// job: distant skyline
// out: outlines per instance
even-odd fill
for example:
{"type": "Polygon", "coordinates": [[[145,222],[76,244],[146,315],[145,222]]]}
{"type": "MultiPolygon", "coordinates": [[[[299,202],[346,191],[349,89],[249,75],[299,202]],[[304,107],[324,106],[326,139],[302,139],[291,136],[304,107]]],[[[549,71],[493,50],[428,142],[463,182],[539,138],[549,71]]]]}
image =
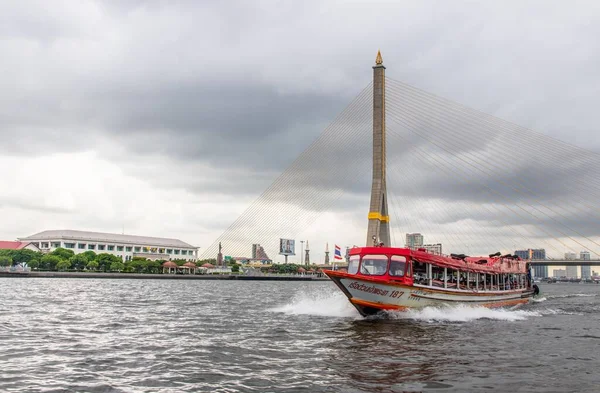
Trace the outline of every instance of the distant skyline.
{"type": "MultiPolygon", "coordinates": [[[[464,1],[264,2],[180,2],[100,1],[72,2],[20,1],[0,4],[0,47],[4,56],[0,64],[0,167],[4,168],[4,186],[0,194],[0,240],[12,240],[49,229],[73,229],[175,238],[203,247],[210,245],[371,80],[376,50],[381,49],[388,76],[594,152],[600,152],[598,97],[600,90],[600,9],[592,0],[574,5],[559,1],[515,1],[476,3],[464,1]]],[[[322,261],[326,242],[344,246],[364,243],[367,205],[359,211],[353,206],[344,211],[323,212],[323,226],[302,236],[311,242],[311,261],[322,261]]],[[[407,227],[404,232],[420,231],[428,238],[424,229],[407,227]]]]}

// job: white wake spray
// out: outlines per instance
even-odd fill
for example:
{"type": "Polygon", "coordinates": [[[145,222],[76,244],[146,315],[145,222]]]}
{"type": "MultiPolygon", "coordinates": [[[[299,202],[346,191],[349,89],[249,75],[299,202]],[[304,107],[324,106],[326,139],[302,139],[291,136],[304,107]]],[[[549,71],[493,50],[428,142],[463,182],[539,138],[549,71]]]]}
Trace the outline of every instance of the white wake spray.
{"type": "Polygon", "coordinates": [[[308,315],[334,317],[347,318],[360,318],[360,314],[350,303],[344,294],[338,290],[334,292],[326,292],[306,293],[302,292],[295,295],[288,304],[272,309],[275,312],[279,312],[291,315],[308,315]]]}
{"type": "Polygon", "coordinates": [[[492,309],[484,307],[475,307],[461,304],[461,305],[442,307],[426,307],[422,309],[416,309],[403,312],[397,312],[389,313],[390,317],[397,319],[402,319],[432,322],[468,322],[481,319],[487,319],[509,321],[518,321],[527,319],[531,317],[537,317],[542,315],[541,313],[534,311],[503,309],[492,309]]]}

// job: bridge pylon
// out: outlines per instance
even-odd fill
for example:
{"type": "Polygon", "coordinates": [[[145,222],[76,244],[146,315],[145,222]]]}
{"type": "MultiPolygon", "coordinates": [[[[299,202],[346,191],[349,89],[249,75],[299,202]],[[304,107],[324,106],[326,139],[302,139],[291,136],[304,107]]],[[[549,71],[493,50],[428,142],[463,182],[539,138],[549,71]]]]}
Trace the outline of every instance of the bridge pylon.
{"type": "Polygon", "coordinates": [[[372,184],[370,206],[368,217],[367,245],[382,243],[387,246],[391,245],[390,240],[389,217],[387,201],[386,166],[386,141],[385,86],[385,67],[383,63],[380,51],[379,50],[376,59],[376,64],[373,69],[373,161],[372,184]]]}

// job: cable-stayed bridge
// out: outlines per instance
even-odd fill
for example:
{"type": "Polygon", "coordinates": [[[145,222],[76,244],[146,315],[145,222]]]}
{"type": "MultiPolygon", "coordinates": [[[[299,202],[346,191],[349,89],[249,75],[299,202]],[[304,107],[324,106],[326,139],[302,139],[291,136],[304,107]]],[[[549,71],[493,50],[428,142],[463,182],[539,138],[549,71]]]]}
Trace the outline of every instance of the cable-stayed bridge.
{"type": "Polygon", "coordinates": [[[600,158],[598,154],[429,93],[385,75],[383,63],[379,54],[373,70],[374,81],[363,88],[338,116],[203,253],[201,258],[215,258],[221,242],[225,255],[239,256],[248,255],[253,244],[260,244],[271,258],[279,252],[279,238],[309,239],[313,251],[328,240],[335,240],[345,245],[365,245],[374,236],[393,246],[404,246],[406,233],[419,232],[425,235],[428,243],[441,243],[445,254],[487,255],[496,252],[511,253],[518,249],[543,248],[554,258],[561,258],[567,252],[587,251],[596,258],[600,257],[600,180],[598,173],[600,158]]]}

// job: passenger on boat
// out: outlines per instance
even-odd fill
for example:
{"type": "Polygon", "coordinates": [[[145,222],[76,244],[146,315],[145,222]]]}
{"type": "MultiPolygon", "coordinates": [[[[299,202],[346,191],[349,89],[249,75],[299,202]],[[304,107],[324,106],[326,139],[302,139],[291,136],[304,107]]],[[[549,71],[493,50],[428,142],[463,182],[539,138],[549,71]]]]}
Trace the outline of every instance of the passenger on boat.
{"type": "Polygon", "coordinates": [[[390,269],[389,267],[390,275],[395,276],[403,276],[404,274],[404,270],[405,264],[404,262],[396,261],[392,260],[390,263],[390,269]]]}

